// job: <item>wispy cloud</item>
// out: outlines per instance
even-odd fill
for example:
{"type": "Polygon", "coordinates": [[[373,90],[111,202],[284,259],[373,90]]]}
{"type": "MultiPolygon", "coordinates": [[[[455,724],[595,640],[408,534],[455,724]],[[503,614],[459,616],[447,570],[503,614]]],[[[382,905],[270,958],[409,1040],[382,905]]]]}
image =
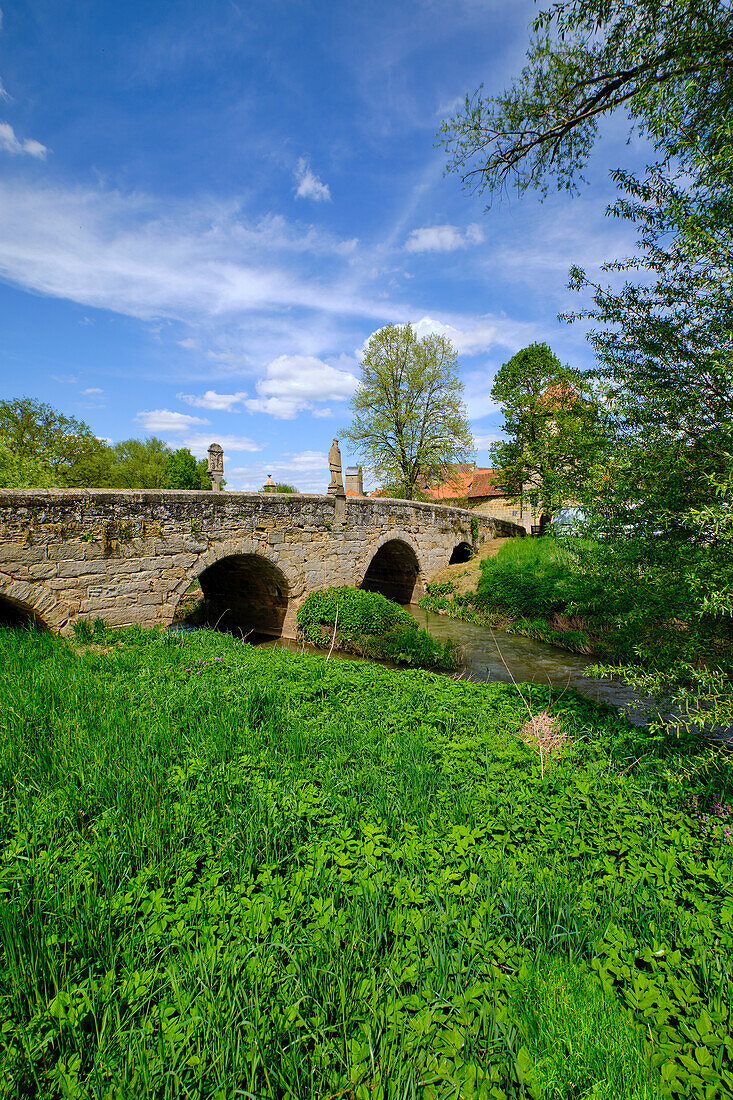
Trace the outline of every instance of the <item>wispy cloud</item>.
{"type": "Polygon", "coordinates": [[[240,404],[247,398],[247,392],[239,392],[231,394],[221,394],[210,389],[199,395],[178,393],[176,397],[191,406],[220,411],[233,411],[235,405],[240,404]]]}
{"type": "Polygon", "coordinates": [[[180,432],[185,431],[196,425],[208,424],[209,420],[166,409],[148,411],[142,411],[135,416],[146,431],[180,432]]]}
{"type": "Polygon", "coordinates": [[[329,186],[321,181],[317,175],[311,169],[307,158],[301,157],[296,164],[295,177],[297,184],[295,193],[297,197],[310,199],[317,202],[326,201],[331,201],[331,196],[329,186]]]}
{"type": "Polygon", "coordinates": [[[175,206],[147,196],[95,189],[36,188],[3,180],[0,184],[0,276],[33,291],[150,320],[168,318],[196,322],[216,320],[217,327],[246,313],[268,314],[271,326],[273,312],[300,309],[342,316],[388,317],[394,312],[388,303],[364,294],[359,279],[344,279],[343,266],[354,244],[271,218],[249,224],[236,202],[197,201],[175,206]],[[321,272],[316,280],[312,276],[313,256],[319,257],[321,272]],[[305,269],[294,263],[292,253],[303,253],[305,269]]]}
{"type": "MultiPolygon", "coordinates": [[[[13,155],[27,155],[39,159],[46,159],[48,148],[34,139],[21,139],[17,137],[12,126],[5,122],[0,122],[0,150],[13,155]]],[[[0,85],[0,98],[8,98],[4,88],[0,85]]]]}
{"type": "Polygon", "coordinates": [[[103,393],[103,389],[96,387],[90,387],[82,390],[81,393],[83,396],[100,395],[103,393]]]}
{"type": "Polygon", "coordinates": [[[484,239],[484,232],[478,224],[473,223],[462,232],[456,226],[448,224],[413,229],[404,246],[405,250],[412,253],[433,252],[447,252],[465,248],[471,245],[481,243],[484,239]]]}

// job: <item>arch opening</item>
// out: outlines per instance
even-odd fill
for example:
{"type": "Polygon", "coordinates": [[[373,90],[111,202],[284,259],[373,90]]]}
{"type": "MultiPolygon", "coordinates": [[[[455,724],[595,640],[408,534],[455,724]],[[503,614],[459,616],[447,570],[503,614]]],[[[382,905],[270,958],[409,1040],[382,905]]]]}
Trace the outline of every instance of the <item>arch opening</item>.
{"type": "Polygon", "coordinates": [[[254,642],[281,636],[288,605],[288,583],[281,570],[266,559],[256,554],[226,556],[208,568],[191,584],[179,603],[174,622],[180,625],[205,626],[247,637],[248,641],[254,642]]]}
{"type": "Polygon", "coordinates": [[[360,586],[364,590],[378,592],[399,604],[407,604],[411,602],[419,573],[419,564],[414,551],[409,544],[399,539],[392,539],[380,547],[373,556],[360,586]]]}
{"type": "Polygon", "coordinates": [[[464,541],[455,546],[450,556],[448,564],[459,564],[468,562],[471,558],[472,554],[472,546],[467,542],[464,541]]]}
{"type": "Polygon", "coordinates": [[[30,606],[5,596],[0,595],[0,628],[5,627],[15,628],[24,627],[31,627],[37,630],[47,630],[48,626],[34,609],[30,606]]]}

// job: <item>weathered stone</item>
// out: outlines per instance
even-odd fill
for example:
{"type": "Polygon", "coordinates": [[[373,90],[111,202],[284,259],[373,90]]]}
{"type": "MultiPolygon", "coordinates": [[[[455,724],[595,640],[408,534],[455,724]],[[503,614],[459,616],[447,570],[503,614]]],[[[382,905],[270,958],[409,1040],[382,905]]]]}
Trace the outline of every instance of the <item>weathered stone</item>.
{"type": "Polygon", "coordinates": [[[499,534],[523,534],[518,527],[452,508],[417,502],[355,498],[170,491],[0,490],[0,598],[37,613],[53,629],[69,629],[75,615],[101,616],[111,623],[169,624],[189,583],[199,577],[211,622],[223,615],[232,629],[294,633],[296,609],[311,589],[333,584],[361,584],[405,601],[423,590],[425,580],[445,565],[461,541],[477,546],[499,534]]]}

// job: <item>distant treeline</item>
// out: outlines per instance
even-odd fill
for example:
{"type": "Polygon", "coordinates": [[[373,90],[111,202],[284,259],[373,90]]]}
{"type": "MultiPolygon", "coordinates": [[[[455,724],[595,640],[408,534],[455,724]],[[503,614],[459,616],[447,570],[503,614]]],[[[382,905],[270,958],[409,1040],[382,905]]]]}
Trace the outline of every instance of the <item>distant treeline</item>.
{"type": "Polygon", "coordinates": [[[0,486],[7,488],[54,487],[124,488],[141,489],[211,489],[206,459],[197,460],[187,447],[172,450],[164,441],[152,436],[143,440],[132,438],[113,445],[98,438],[86,422],[62,414],[47,404],[25,398],[0,401],[0,486]]]}

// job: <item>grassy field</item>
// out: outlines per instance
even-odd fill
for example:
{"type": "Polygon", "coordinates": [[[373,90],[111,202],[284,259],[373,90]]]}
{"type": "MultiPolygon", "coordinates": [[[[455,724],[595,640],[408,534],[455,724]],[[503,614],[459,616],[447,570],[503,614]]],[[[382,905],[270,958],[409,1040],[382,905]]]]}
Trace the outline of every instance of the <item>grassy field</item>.
{"type": "Polygon", "coordinates": [[[552,761],[520,736],[530,712],[543,712],[548,694],[537,687],[525,699],[507,685],[457,683],[440,676],[254,648],[225,635],[98,631],[87,646],[25,631],[0,632],[0,1095],[10,1097],[411,1098],[625,1098],[733,1096],[732,1055],[733,846],[729,842],[730,763],[723,750],[650,738],[590,703],[565,695],[551,709],[567,743],[552,761]]]}

